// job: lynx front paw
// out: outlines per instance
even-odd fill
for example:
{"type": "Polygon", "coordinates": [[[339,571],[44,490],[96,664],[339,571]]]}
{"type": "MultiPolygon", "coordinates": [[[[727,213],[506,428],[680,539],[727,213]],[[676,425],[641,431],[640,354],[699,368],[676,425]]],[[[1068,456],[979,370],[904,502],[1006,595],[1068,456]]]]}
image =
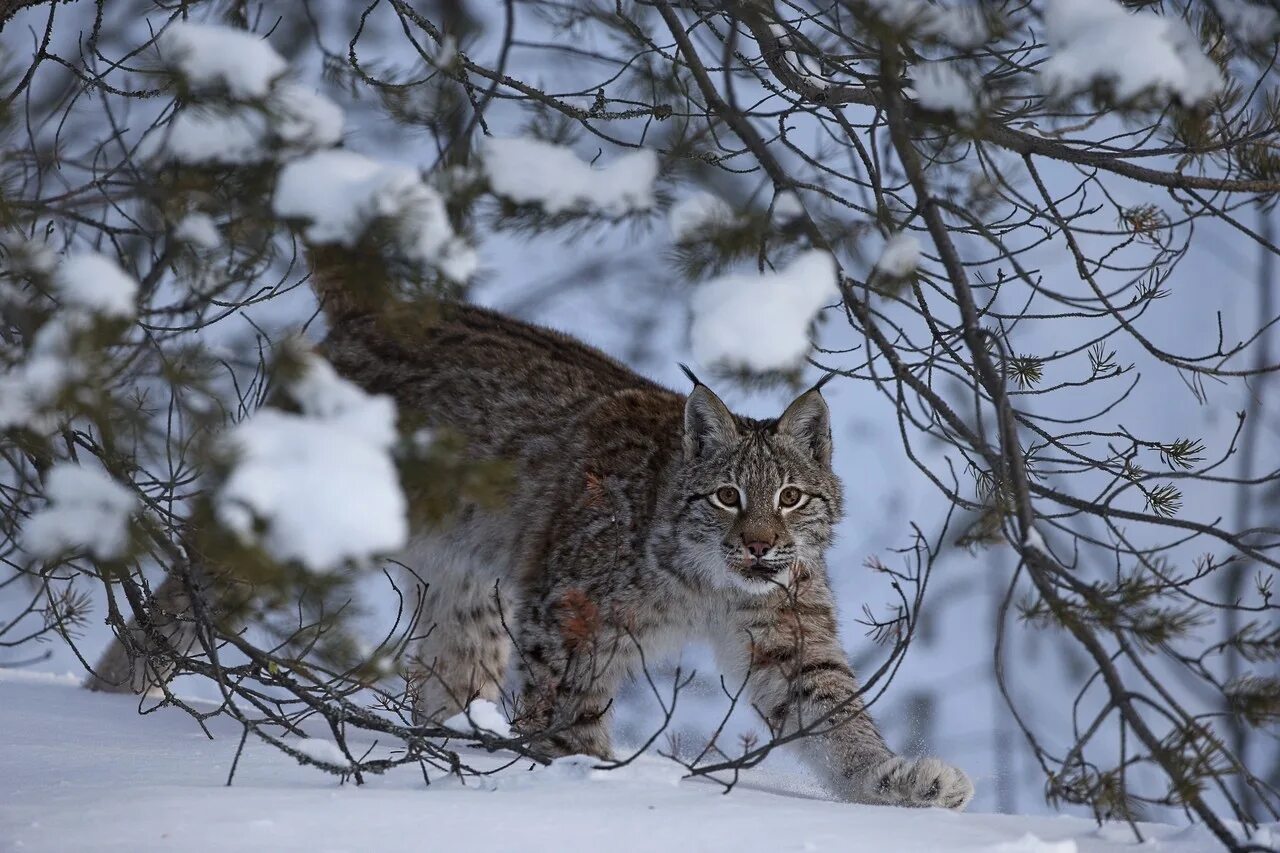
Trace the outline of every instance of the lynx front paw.
{"type": "Polygon", "coordinates": [[[863,778],[865,801],[874,803],[912,807],[942,807],[962,811],[973,797],[974,787],[964,772],[935,758],[913,759],[895,756],[871,768],[863,778]]]}

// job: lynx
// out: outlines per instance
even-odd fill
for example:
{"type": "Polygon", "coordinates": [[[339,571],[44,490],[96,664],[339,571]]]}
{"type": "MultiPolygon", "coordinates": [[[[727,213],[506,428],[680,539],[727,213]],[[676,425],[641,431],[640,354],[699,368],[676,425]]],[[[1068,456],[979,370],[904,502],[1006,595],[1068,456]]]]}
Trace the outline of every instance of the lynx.
{"type": "Polygon", "coordinates": [[[735,416],[708,386],[696,382],[687,396],[659,386],[577,339],[478,308],[449,302],[415,320],[330,304],[331,331],[322,348],[337,370],[369,391],[386,394],[436,427],[459,431],[477,458],[506,460],[515,472],[513,492],[500,509],[466,505],[449,524],[419,533],[401,559],[429,583],[424,624],[434,626],[417,652],[416,718],[439,722],[478,698],[498,700],[510,665],[521,683],[512,721],[548,754],[611,755],[610,718],[614,693],[644,654],[647,660],[698,636],[711,641],[728,684],[745,684],[751,702],[778,734],[809,726],[816,733],[796,740],[803,757],[837,796],[855,802],[962,809],[974,794],[966,774],[936,759],[899,757],[889,749],[860,700],[857,682],[837,637],[837,620],[824,557],[842,510],[842,486],[833,472],[830,413],[818,387],[799,395],[775,421],[735,416]]]}

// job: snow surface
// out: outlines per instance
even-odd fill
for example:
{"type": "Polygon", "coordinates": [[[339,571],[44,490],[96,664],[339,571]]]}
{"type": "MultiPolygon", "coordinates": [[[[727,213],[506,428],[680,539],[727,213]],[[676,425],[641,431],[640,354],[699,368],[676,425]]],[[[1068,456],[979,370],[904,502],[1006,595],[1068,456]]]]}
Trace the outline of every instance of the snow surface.
{"type": "Polygon", "coordinates": [[[810,250],[801,254],[783,269],[761,275],[740,273],[727,275],[702,284],[692,297],[693,318],[691,334],[694,357],[703,364],[718,364],[755,371],[784,370],[799,366],[810,349],[809,328],[821,309],[838,297],[835,262],[830,254],[819,250],[810,250]]]}
{"type": "Polygon", "coordinates": [[[922,108],[939,112],[951,112],[962,117],[978,111],[978,97],[973,85],[949,62],[922,62],[911,69],[913,97],[922,108]]]}
{"type": "Polygon", "coordinates": [[[538,204],[550,214],[582,210],[613,216],[649,209],[654,203],[653,186],[658,170],[657,156],[649,149],[641,149],[616,157],[606,167],[597,167],[583,161],[570,148],[531,138],[492,138],[486,139],[483,154],[484,170],[493,192],[519,204],[538,204]]]}
{"type": "Polygon", "coordinates": [[[993,848],[993,853],[1077,853],[1078,848],[1073,840],[1065,840],[1057,842],[1047,842],[1029,833],[1016,841],[1001,843],[993,848]]]}
{"type": "MultiPolygon", "coordinates": [[[[526,761],[468,785],[434,773],[429,787],[411,767],[376,778],[363,787],[343,784],[250,737],[230,788],[225,784],[241,731],[226,716],[210,720],[211,741],[185,713],[168,707],[140,717],[137,699],[83,691],[47,680],[12,678],[0,669],[0,848],[27,853],[185,851],[270,851],[274,853],[337,851],[519,850],[525,853],[608,850],[612,853],[661,850],[784,853],[788,851],[855,853],[966,851],[973,853],[1106,853],[1155,849],[1163,853],[1205,853],[1219,849],[1204,829],[1141,824],[1150,844],[1137,845],[1125,827],[1069,817],[1027,817],[842,804],[788,793],[786,780],[755,770],[728,796],[712,785],[680,778],[679,768],[660,758],[644,756],[622,770],[602,771],[591,758],[571,757],[531,771],[526,761]]],[[[469,762],[496,767],[503,759],[467,751],[469,762]]],[[[371,743],[352,740],[352,752],[362,753],[371,743]]],[[[371,756],[382,757],[387,747],[378,745],[371,756]]]]}
{"type": "Polygon", "coordinates": [[[385,164],[348,150],[323,150],[299,158],[282,167],[272,202],[275,212],[283,218],[305,221],[304,234],[311,243],[354,246],[376,222],[391,222],[401,249],[410,259],[438,268],[453,281],[466,281],[475,270],[478,261],[473,251],[453,231],[440,193],[426,184],[416,170],[404,166],[385,164]]]}
{"type": "Polygon", "coordinates": [[[159,45],[169,64],[182,75],[192,90],[197,92],[224,91],[234,98],[245,99],[265,97],[274,81],[287,71],[287,63],[269,44],[256,34],[227,26],[178,22],[169,27],[160,37],[159,45]]]}
{"type": "Polygon", "coordinates": [[[1044,16],[1045,31],[1052,53],[1040,69],[1042,83],[1049,94],[1068,95],[1083,91],[1102,81],[1111,85],[1118,100],[1125,103],[1149,92],[1190,106],[1214,96],[1225,84],[1217,67],[1205,55],[1193,32],[1177,16],[1141,11],[1131,13],[1114,0],[1049,0],[1044,16]]]}
{"type": "Polygon", "coordinates": [[[55,285],[65,307],[78,309],[102,316],[126,319],[134,316],[138,284],[114,259],[95,252],[82,252],[66,258],[55,272],[55,285]]]}
{"type": "Polygon", "coordinates": [[[290,389],[303,410],[301,415],[266,407],[231,429],[226,438],[237,462],[215,497],[218,520],[246,542],[258,542],[277,561],[296,561],[313,572],[332,571],[350,561],[360,562],[403,548],[408,536],[407,506],[390,452],[396,437],[394,404],[389,397],[369,395],[338,375],[322,360],[312,355],[307,361],[303,375],[290,389]]]}
{"type": "Polygon", "coordinates": [[[875,269],[887,276],[898,279],[905,278],[913,274],[917,269],[921,253],[919,241],[912,235],[904,232],[900,232],[893,235],[887,240],[875,265],[875,269]]]}
{"type": "Polygon", "coordinates": [[[672,205],[668,213],[668,224],[673,239],[678,242],[685,242],[696,238],[703,232],[723,227],[732,223],[735,218],[735,213],[732,207],[721,197],[707,191],[699,191],[691,195],[681,199],[672,205]]]}
{"type": "Polygon", "coordinates": [[[71,550],[85,550],[100,559],[116,559],[126,551],[129,539],[129,518],[137,508],[136,495],[102,471],[67,462],[59,462],[49,470],[45,483],[45,496],[49,503],[29,517],[22,529],[22,546],[35,557],[49,559],[71,550]]]}
{"type": "Polygon", "coordinates": [[[464,733],[489,733],[502,737],[510,737],[511,729],[505,717],[493,702],[481,698],[472,701],[464,711],[449,718],[443,724],[445,728],[464,733]]]}

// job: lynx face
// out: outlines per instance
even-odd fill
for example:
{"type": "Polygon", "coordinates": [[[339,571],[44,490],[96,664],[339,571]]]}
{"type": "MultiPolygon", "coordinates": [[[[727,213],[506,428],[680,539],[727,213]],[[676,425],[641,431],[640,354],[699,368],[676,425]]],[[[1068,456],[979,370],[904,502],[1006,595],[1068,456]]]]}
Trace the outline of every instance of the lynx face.
{"type": "Polygon", "coordinates": [[[686,405],[684,431],[684,466],[679,486],[684,505],[678,522],[678,535],[690,569],[717,586],[731,586],[762,594],[786,582],[792,569],[818,561],[831,541],[833,527],[841,513],[841,486],[830,468],[831,446],[829,413],[824,400],[816,389],[800,396],[776,422],[753,422],[735,418],[710,390],[699,384],[690,395],[686,405]]]}

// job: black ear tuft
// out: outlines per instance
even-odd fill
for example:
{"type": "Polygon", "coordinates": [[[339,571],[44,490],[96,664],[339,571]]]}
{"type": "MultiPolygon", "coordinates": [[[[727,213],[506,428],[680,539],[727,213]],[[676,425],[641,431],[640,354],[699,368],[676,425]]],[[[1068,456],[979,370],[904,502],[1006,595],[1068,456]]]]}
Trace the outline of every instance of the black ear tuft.
{"type": "Polygon", "coordinates": [[[809,390],[812,391],[819,391],[830,381],[836,376],[839,375],[836,370],[829,371],[812,386],[809,390]]]}
{"type": "Polygon", "coordinates": [[[826,403],[819,390],[815,387],[803,393],[790,404],[779,420],[776,429],[778,434],[788,436],[809,447],[815,459],[829,467],[831,462],[832,446],[830,413],[826,403]]]}
{"type": "Polygon", "coordinates": [[[687,365],[683,363],[678,363],[678,365],[682,371],[695,387],[702,386],[703,384],[687,365]]]}
{"type": "Polygon", "coordinates": [[[739,438],[733,415],[719,398],[706,386],[698,383],[688,396],[685,407],[683,444],[686,456],[693,459],[736,442],[739,438]]]}

